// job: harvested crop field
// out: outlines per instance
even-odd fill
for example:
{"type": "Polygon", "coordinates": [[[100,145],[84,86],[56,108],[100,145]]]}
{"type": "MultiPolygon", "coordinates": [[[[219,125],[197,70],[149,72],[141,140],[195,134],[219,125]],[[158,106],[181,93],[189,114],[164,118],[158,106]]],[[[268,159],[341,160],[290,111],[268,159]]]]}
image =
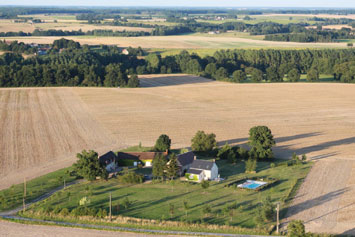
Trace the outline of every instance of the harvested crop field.
{"type": "Polygon", "coordinates": [[[278,147],[274,150],[279,157],[287,158],[294,151],[299,154],[307,153],[309,157],[316,159],[339,156],[351,159],[355,153],[355,133],[353,129],[355,112],[353,93],[354,85],[350,84],[326,83],[304,83],[238,84],[218,82],[192,76],[181,75],[160,76],[141,76],[142,85],[149,88],[120,89],[114,88],[72,88],[88,106],[95,118],[118,137],[124,137],[127,144],[136,145],[141,142],[145,145],[152,145],[161,133],[167,133],[172,137],[174,147],[180,147],[189,146],[191,137],[199,129],[216,133],[218,140],[241,143],[246,142],[248,131],[251,126],[262,124],[268,125],[274,133],[278,142],[278,147]],[[171,86],[167,86],[170,80],[171,86]]]}
{"type": "Polygon", "coordinates": [[[28,33],[32,33],[36,29],[43,30],[47,30],[54,29],[52,30],[75,31],[81,30],[84,32],[101,29],[100,30],[124,31],[138,31],[151,32],[153,28],[134,27],[116,26],[102,25],[98,25],[86,24],[81,21],[72,21],[70,22],[66,21],[52,22],[54,21],[39,23],[25,23],[27,22],[17,23],[13,22],[12,20],[0,19],[0,32],[17,32],[22,31],[28,33]]]}
{"type": "MultiPolygon", "coordinates": [[[[196,34],[198,35],[163,36],[130,37],[100,37],[88,36],[64,37],[68,39],[74,40],[82,44],[95,45],[101,44],[114,45],[121,47],[131,47],[175,49],[189,49],[212,48],[216,49],[237,48],[317,48],[347,48],[347,43],[309,43],[287,42],[268,41],[238,37],[222,36],[213,37],[209,36],[203,36],[196,34]]],[[[63,37],[8,37],[6,40],[17,40],[26,43],[35,43],[48,44],[63,37]]],[[[2,41],[5,38],[1,38],[2,41]]]]}
{"type": "Polygon", "coordinates": [[[22,181],[26,177],[29,179],[71,164],[75,159],[75,154],[83,149],[97,148],[109,146],[113,145],[114,140],[105,129],[100,126],[99,123],[92,119],[85,108],[85,106],[76,95],[72,93],[70,89],[60,88],[56,89],[0,89],[0,126],[1,130],[0,139],[0,173],[2,177],[0,184],[0,189],[22,181]]]}
{"type": "Polygon", "coordinates": [[[256,125],[265,125],[270,127],[276,139],[275,155],[280,158],[289,158],[295,151],[298,155],[305,154],[317,162],[302,186],[288,214],[288,219],[304,219],[308,230],[319,232],[326,231],[340,233],[351,233],[355,219],[354,211],[355,177],[355,110],[354,85],[335,83],[292,83],[238,84],[218,82],[187,75],[140,76],[142,88],[60,88],[38,89],[0,89],[1,146],[0,155],[1,159],[2,185],[21,181],[26,174],[37,175],[69,164],[75,160],[75,153],[84,148],[97,149],[101,152],[141,143],[145,146],[153,145],[159,134],[166,133],[172,138],[172,148],[189,147],[192,136],[199,130],[216,133],[220,145],[225,143],[245,145],[247,141],[249,128],[256,125]]]}

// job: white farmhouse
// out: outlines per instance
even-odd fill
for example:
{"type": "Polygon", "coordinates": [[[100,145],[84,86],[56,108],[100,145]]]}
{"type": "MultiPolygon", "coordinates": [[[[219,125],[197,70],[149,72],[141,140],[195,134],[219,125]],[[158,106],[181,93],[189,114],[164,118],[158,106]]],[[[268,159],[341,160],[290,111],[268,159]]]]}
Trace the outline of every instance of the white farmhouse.
{"type": "Polygon", "coordinates": [[[218,167],[213,159],[212,161],[206,160],[197,160],[195,159],[186,173],[185,177],[189,180],[200,182],[203,180],[214,180],[218,178],[218,167]]]}

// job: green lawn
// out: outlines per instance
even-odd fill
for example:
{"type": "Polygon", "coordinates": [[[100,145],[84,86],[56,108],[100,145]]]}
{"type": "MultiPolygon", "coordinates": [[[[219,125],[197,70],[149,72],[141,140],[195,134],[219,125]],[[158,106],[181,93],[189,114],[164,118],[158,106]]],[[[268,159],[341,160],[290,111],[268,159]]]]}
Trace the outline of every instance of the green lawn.
{"type": "MultiPolygon", "coordinates": [[[[65,168],[34,179],[26,182],[27,190],[27,194],[26,201],[28,202],[35,199],[40,196],[64,184],[64,178],[67,183],[74,181],[75,177],[71,177],[67,174],[67,170],[70,170],[70,168],[65,168]]],[[[24,188],[24,184],[14,185],[7,189],[0,191],[0,211],[12,209],[22,205],[23,201],[24,188]]]]}
{"type": "MultiPolygon", "coordinates": [[[[244,174],[244,164],[241,160],[235,165],[228,164],[224,161],[217,161],[221,176],[227,179],[220,183],[212,182],[210,187],[204,191],[199,184],[178,181],[170,182],[155,182],[132,185],[123,185],[118,183],[117,179],[111,179],[108,181],[102,181],[88,182],[74,185],[60,192],[47,200],[40,202],[31,210],[36,211],[43,210],[50,207],[68,208],[70,210],[78,206],[79,200],[86,196],[91,200],[87,207],[103,208],[108,209],[109,192],[112,192],[113,208],[113,214],[146,219],[169,220],[177,221],[185,220],[185,211],[183,207],[183,201],[187,201],[190,207],[188,214],[187,220],[191,222],[197,223],[201,222],[211,224],[227,225],[249,228],[256,228],[256,223],[254,218],[257,212],[257,207],[262,200],[268,196],[274,201],[282,201],[287,197],[297,180],[302,179],[306,176],[312,164],[310,163],[296,166],[287,166],[285,161],[276,160],[277,167],[270,168],[270,162],[259,162],[257,174],[244,174]],[[245,177],[272,178],[279,180],[276,185],[259,192],[241,190],[233,188],[228,188],[224,185],[245,177]],[[128,209],[124,209],[121,204],[118,209],[117,206],[122,203],[126,197],[132,202],[132,206],[128,209]],[[207,204],[211,207],[212,213],[208,215],[203,215],[202,210],[207,204]],[[172,203],[175,206],[173,215],[169,212],[169,207],[172,203]],[[231,206],[236,206],[231,217],[230,213],[231,206]],[[228,209],[228,215],[224,210],[228,209]]],[[[268,226],[273,223],[267,223],[264,227],[268,226]]]]}

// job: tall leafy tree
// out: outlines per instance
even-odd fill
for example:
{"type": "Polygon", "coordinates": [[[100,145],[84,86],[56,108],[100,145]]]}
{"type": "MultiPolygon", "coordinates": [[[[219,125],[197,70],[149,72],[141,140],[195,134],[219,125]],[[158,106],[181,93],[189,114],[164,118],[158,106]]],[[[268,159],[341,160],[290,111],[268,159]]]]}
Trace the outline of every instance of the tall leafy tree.
{"type": "Polygon", "coordinates": [[[297,69],[293,69],[289,71],[287,75],[289,81],[292,82],[298,82],[300,79],[300,74],[297,69]]]}
{"type": "Polygon", "coordinates": [[[307,81],[314,82],[314,81],[318,81],[319,79],[319,74],[317,70],[315,69],[310,69],[307,73],[307,81]]]}
{"type": "Polygon", "coordinates": [[[100,177],[106,179],[107,179],[108,175],[108,174],[104,165],[100,164],[99,161],[98,157],[98,153],[92,150],[89,151],[83,150],[82,153],[78,153],[77,155],[78,161],[72,166],[74,167],[74,171],[80,176],[90,181],[92,181],[96,179],[96,177],[100,177]]]}
{"type": "Polygon", "coordinates": [[[247,77],[246,73],[241,70],[236,70],[235,72],[234,70],[232,77],[233,77],[233,81],[236,82],[242,82],[246,80],[247,78],[247,77]]]}
{"type": "Polygon", "coordinates": [[[263,72],[260,70],[255,68],[255,70],[254,68],[251,72],[251,80],[254,82],[261,82],[263,79],[263,72]]]}
{"type": "Polygon", "coordinates": [[[170,157],[170,161],[169,162],[167,165],[166,173],[167,177],[171,179],[171,180],[177,177],[178,176],[179,168],[177,160],[177,156],[173,153],[170,157]]]}
{"type": "Polygon", "coordinates": [[[272,158],[273,156],[272,148],[275,144],[275,141],[272,134],[271,130],[266,126],[255,126],[250,129],[249,134],[249,141],[248,143],[251,148],[249,153],[251,157],[256,158],[262,159],[267,158],[272,158]]]}
{"type": "Polygon", "coordinates": [[[127,86],[127,87],[134,88],[139,87],[140,82],[137,75],[136,74],[132,74],[134,75],[131,75],[128,81],[127,86]]]}
{"type": "Polygon", "coordinates": [[[162,154],[158,154],[153,160],[153,164],[152,171],[153,177],[158,178],[164,179],[165,175],[164,170],[165,172],[166,167],[166,163],[167,163],[166,157],[162,154]]]}
{"type": "Polygon", "coordinates": [[[217,143],[216,140],[216,135],[212,133],[211,134],[207,134],[203,131],[198,131],[192,139],[192,141],[191,139],[192,144],[191,146],[194,151],[207,152],[209,152],[213,150],[217,143]]]}
{"type": "Polygon", "coordinates": [[[170,150],[171,144],[171,140],[168,135],[164,134],[163,134],[161,135],[160,135],[158,139],[156,141],[154,148],[154,150],[163,152],[164,151],[170,150]]]}

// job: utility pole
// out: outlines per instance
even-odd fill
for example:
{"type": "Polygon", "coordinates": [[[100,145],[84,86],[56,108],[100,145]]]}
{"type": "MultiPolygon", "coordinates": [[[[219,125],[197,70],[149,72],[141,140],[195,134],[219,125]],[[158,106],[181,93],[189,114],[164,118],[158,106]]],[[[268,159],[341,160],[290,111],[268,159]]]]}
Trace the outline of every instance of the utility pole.
{"type": "Polygon", "coordinates": [[[26,183],[26,178],[24,178],[24,187],[23,202],[23,209],[24,213],[26,210],[26,206],[25,201],[27,191],[26,188],[27,190],[26,183]]]}
{"type": "Polygon", "coordinates": [[[280,204],[278,201],[276,210],[277,212],[277,220],[276,231],[279,235],[279,214],[280,208],[280,204]]]}
{"type": "Polygon", "coordinates": [[[110,196],[109,209],[109,217],[111,223],[112,220],[112,192],[110,192],[110,196]]]}

